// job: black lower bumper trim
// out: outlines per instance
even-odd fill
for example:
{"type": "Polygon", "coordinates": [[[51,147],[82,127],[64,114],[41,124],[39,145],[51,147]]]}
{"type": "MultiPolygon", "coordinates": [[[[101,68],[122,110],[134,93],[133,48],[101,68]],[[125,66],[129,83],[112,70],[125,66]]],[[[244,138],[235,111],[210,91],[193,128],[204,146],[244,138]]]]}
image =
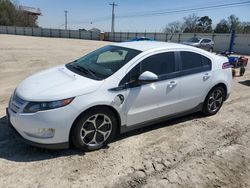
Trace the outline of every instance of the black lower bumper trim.
{"type": "Polygon", "coordinates": [[[29,145],[30,145],[41,148],[50,149],[65,149],[69,148],[69,144],[68,142],[52,144],[43,144],[34,142],[26,139],[22,137],[14,127],[9,120],[9,118],[8,109],[6,109],[7,118],[8,122],[8,125],[10,129],[13,133],[17,139],[29,145]]]}

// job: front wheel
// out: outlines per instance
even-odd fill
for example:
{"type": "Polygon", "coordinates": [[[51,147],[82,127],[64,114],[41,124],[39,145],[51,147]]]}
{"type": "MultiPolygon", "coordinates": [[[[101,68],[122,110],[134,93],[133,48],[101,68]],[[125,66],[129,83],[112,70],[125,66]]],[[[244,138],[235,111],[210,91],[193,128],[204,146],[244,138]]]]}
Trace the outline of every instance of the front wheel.
{"type": "Polygon", "coordinates": [[[203,109],[202,112],[206,115],[213,115],[217,113],[220,109],[224,101],[225,93],[225,92],[224,88],[220,86],[217,86],[213,88],[208,94],[203,105],[203,109]]]}
{"type": "Polygon", "coordinates": [[[112,111],[108,108],[102,107],[104,108],[95,108],[88,111],[81,116],[72,129],[71,135],[71,139],[74,145],[75,146],[79,149],[86,151],[90,151],[94,150],[99,149],[107,145],[113,138],[116,132],[117,126],[117,120],[115,116],[112,111]]]}

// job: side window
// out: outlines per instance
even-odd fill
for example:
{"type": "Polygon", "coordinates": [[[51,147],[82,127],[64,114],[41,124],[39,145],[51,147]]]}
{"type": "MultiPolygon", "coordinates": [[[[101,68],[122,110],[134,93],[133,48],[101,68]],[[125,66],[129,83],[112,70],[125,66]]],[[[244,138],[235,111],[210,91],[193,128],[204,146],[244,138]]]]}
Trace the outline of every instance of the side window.
{"type": "Polygon", "coordinates": [[[204,39],[203,38],[202,43],[210,43],[212,41],[208,39],[204,39]]]}
{"type": "Polygon", "coordinates": [[[175,72],[175,59],[174,52],[166,52],[168,53],[163,53],[150,56],[143,60],[139,63],[133,68],[127,74],[121,81],[119,85],[122,85],[126,83],[132,82],[138,79],[141,73],[148,71],[152,72],[159,76],[169,73],[175,72]]]}
{"type": "Polygon", "coordinates": [[[130,72],[126,74],[126,75],[121,81],[119,85],[122,85],[126,83],[132,82],[138,79],[140,75],[140,63],[138,64],[133,68],[129,71],[130,72]]]}
{"type": "Polygon", "coordinates": [[[141,73],[148,71],[152,72],[159,76],[162,75],[169,73],[171,73],[175,71],[175,65],[174,52],[169,52],[165,53],[162,53],[154,55],[151,56],[145,59],[141,62],[141,73]]]}
{"type": "Polygon", "coordinates": [[[182,70],[188,70],[190,69],[202,67],[207,65],[207,67],[208,65],[210,70],[211,66],[211,60],[206,57],[196,53],[191,52],[187,52],[183,51],[184,52],[180,52],[182,64],[182,70]]]}

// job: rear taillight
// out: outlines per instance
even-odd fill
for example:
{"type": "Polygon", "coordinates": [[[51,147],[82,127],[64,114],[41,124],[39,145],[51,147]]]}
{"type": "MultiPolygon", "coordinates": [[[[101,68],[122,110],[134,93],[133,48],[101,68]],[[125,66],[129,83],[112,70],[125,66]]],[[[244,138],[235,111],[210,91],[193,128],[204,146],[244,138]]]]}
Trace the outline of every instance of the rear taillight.
{"type": "Polygon", "coordinates": [[[228,62],[226,62],[222,64],[222,69],[232,68],[230,67],[232,67],[230,63],[228,62]]]}

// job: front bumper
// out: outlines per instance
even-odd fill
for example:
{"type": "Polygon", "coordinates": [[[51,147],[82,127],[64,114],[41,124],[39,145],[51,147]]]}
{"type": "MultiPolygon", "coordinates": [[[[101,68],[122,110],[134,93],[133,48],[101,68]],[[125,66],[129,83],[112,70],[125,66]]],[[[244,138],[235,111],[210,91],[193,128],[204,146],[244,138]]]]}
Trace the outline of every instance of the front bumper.
{"type": "Polygon", "coordinates": [[[11,110],[7,107],[6,112],[9,126],[13,131],[17,138],[22,141],[30,145],[43,148],[52,149],[64,149],[69,147],[69,134],[72,123],[75,115],[75,111],[71,108],[58,109],[53,111],[34,114],[24,114],[16,113],[11,110]],[[32,133],[36,132],[40,128],[49,128],[52,127],[55,129],[55,135],[51,138],[39,138],[33,137],[25,133],[32,133]]]}

